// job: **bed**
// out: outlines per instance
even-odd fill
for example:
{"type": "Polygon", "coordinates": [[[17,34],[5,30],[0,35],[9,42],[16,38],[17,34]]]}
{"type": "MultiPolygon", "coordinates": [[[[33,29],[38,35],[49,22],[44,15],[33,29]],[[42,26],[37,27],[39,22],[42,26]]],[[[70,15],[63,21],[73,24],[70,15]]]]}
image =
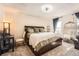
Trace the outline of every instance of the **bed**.
{"type": "Polygon", "coordinates": [[[56,47],[61,45],[62,43],[62,37],[58,36],[58,35],[51,32],[46,32],[44,31],[44,27],[42,26],[24,26],[25,34],[24,36],[25,44],[29,45],[28,46],[31,50],[36,56],[39,56],[47,52],[52,49],[56,48],[56,47]]]}

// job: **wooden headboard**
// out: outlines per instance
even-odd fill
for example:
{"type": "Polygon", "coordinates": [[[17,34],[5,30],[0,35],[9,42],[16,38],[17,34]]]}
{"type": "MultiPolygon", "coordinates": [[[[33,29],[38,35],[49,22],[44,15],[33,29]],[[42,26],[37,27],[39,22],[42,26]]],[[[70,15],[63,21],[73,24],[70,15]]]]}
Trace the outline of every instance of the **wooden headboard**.
{"type": "MultiPolygon", "coordinates": [[[[37,28],[38,29],[42,28],[44,30],[46,29],[42,26],[24,26],[25,34],[25,38],[24,36],[25,42],[29,44],[29,38],[28,34],[32,33],[30,32],[28,32],[28,28],[34,29],[37,28]]],[[[34,32],[35,32],[35,31],[34,30],[34,32]]]]}
{"type": "Polygon", "coordinates": [[[27,30],[27,28],[43,28],[44,30],[44,27],[42,26],[26,26],[25,24],[24,29],[26,32],[27,30]]]}

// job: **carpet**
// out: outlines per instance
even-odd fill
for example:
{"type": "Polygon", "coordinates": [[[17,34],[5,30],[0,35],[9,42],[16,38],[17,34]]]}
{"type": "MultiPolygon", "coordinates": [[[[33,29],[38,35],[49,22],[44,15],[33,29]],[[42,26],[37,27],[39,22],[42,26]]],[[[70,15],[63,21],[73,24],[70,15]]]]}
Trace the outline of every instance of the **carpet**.
{"type": "MultiPolygon", "coordinates": [[[[79,50],[74,49],[74,45],[64,42],[63,42],[61,46],[57,47],[56,48],[51,50],[41,56],[78,56],[79,54],[79,50]]],[[[34,56],[34,55],[31,50],[30,50],[28,46],[20,46],[14,49],[16,50],[13,52],[10,51],[6,53],[2,54],[2,56],[34,56]]]]}

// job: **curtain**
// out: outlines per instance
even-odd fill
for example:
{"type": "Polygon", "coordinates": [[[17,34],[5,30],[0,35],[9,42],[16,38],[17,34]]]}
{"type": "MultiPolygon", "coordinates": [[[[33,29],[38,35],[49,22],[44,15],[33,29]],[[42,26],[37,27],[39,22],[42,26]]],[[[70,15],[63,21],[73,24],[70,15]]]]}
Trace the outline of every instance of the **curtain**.
{"type": "Polygon", "coordinates": [[[76,22],[77,25],[77,29],[76,27],[77,31],[77,35],[79,32],[79,12],[77,12],[78,13],[75,13],[76,18],[77,16],[77,24],[76,22]]]}
{"type": "Polygon", "coordinates": [[[79,19],[79,12],[78,12],[74,14],[76,15],[75,16],[79,19]]]}
{"type": "Polygon", "coordinates": [[[61,27],[62,21],[60,20],[58,20],[56,27],[55,33],[61,33],[61,31],[62,25],[61,27]]]}
{"type": "Polygon", "coordinates": [[[77,13],[75,13],[75,15],[77,18],[77,25],[79,25],[79,12],[77,13]]]}
{"type": "Polygon", "coordinates": [[[56,28],[59,18],[55,18],[54,20],[53,18],[53,23],[54,33],[56,30],[56,28]]]}

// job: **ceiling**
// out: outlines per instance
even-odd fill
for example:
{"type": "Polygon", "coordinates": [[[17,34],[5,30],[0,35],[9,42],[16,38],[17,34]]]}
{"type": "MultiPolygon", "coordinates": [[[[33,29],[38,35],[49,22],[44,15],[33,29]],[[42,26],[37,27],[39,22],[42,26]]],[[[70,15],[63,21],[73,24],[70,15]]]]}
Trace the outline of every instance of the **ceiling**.
{"type": "MultiPolygon", "coordinates": [[[[48,17],[48,18],[55,18],[55,17],[60,17],[68,14],[71,14],[79,11],[79,4],[78,3],[52,3],[52,4],[50,3],[50,5],[52,5],[53,9],[50,13],[44,13],[44,12],[42,12],[41,7],[42,5],[44,5],[44,3],[15,3],[14,4],[13,3],[12,4],[10,3],[8,4],[7,2],[6,4],[0,4],[0,6],[5,7],[6,8],[5,11],[8,11],[9,9],[14,10],[14,12],[13,11],[9,11],[9,12],[13,12],[14,13],[15,12],[16,13],[16,11],[22,12],[23,13],[30,16],[36,16],[36,17],[44,17],[44,18],[47,18],[48,17]]],[[[45,3],[46,4],[46,3],[45,3]]],[[[48,3],[47,4],[48,4],[48,3]]]]}

